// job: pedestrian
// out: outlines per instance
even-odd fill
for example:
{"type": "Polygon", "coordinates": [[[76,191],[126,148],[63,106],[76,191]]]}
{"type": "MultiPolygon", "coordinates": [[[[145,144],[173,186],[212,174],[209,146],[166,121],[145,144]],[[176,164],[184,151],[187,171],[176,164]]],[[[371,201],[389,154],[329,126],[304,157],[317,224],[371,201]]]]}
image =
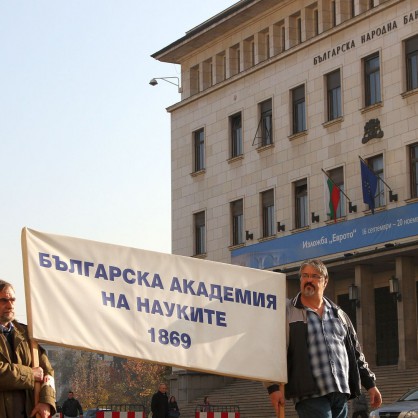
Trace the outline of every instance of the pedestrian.
{"type": "Polygon", "coordinates": [[[62,412],[64,416],[64,418],[74,418],[78,416],[81,417],[83,416],[83,412],[82,407],[78,399],[74,398],[74,393],[71,391],[69,391],[67,400],[65,400],[62,406],[62,412]]]}
{"type": "Polygon", "coordinates": [[[39,346],[39,367],[32,367],[32,354],[27,327],[15,320],[15,305],[16,297],[13,285],[0,279],[0,385],[0,418],[28,418],[38,413],[42,418],[47,418],[55,414],[55,401],[54,372],[44,349],[39,346]],[[34,391],[36,381],[41,385],[39,401],[35,406],[34,391]]]}
{"type": "Polygon", "coordinates": [[[171,395],[173,396],[170,396],[168,404],[169,412],[169,417],[172,418],[177,418],[180,416],[180,412],[175,396],[171,395]]]}
{"type": "MultiPolygon", "coordinates": [[[[288,380],[284,393],[286,399],[293,399],[299,418],[347,418],[348,412],[347,400],[361,394],[361,384],[368,392],[371,405],[375,409],[382,404],[381,395],[375,383],[375,376],[370,370],[363,354],[353,325],[345,312],[323,294],[329,279],[326,266],[319,260],[309,260],[302,263],[299,270],[300,282],[300,291],[294,299],[286,301],[287,347],[287,358],[288,380]]],[[[278,418],[280,406],[284,407],[285,401],[278,383],[267,381],[266,386],[273,406],[278,418]]]]}
{"type": "Polygon", "coordinates": [[[165,383],[160,383],[157,392],[152,396],[151,403],[152,418],[167,418],[169,410],[168,405],[167,387],[165,383]]]}
{"type": "Polygon", "coordinates": [[[209,397],[207,396],[205,396],[203,402],[203,404],[201,408],[201,412],[210,412],[211,410],[209,399],[209,397]]]}

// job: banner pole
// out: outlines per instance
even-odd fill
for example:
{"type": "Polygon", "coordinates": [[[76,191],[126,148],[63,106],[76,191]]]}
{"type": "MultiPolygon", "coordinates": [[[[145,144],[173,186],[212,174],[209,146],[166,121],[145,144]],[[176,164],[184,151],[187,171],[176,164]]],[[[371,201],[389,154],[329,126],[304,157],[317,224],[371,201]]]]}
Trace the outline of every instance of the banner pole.
{"type": "MultiPolygon", "coordinates": [[[[285,418],[285,409],[284,405],[279,405],[279,418],[285,418]]],[[[280,385],[280,390],[282,394],[284,400],[285,398],[285,386],[282,382],[280,385]]]]}
{"type": "MultiPolygon", "coordinates": [[[[39,367],[39,363],[38,344],[36,340],[30,339],[30,342],[32,354],[32,367],[39,367]]],[[[34,404],[35,406],[39,403],[41,386],[41,382],[35,381],[34,390],[34,404]]],[[[41,418],[41,416],[38,412],[35,416],[35,418],[41,418]]]]}

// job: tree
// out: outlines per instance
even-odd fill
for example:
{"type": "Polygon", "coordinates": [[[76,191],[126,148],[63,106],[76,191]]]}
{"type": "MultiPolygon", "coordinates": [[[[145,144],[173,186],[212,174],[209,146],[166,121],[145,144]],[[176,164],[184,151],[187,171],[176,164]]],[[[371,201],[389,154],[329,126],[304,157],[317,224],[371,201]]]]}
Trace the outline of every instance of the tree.
{"type": "Polygon", "coordinates": [[[157,389],[159,382],[165,380],[170,371],[169,367],[136,359],[128,359],[118,368],[113,366],[112,377],[114,392],[112,396],[119,403],[142,403],[148,406],[151,396],[157,389]]]}
{"type": "Polygon", "coordinates": [[[58,402],[60,406],[67,397],[67,391],[72,390],[81,403],[84,409],[94,408],[99,405],[114,404],[143,404],[148,408],[152,394],[157,390],[159,382],[164,381],[171,370],[169,367],[140,360],[106,356],[91,352],[62,348],[56,352],[53,363],[57,385],[61,387],[62,393],[58,402]]]}
{"type": "Polygon", "coordinates": [[[59,399],[57,399],[58,404],[61,405],[67,397],[67,392],[72,389],[70,387],[70,383],[74,370],[74,365],[76,362],[76,358],[79,354],[79,351],[64,348],[60,348],[53,351],[53,355],[50,355],[50,359],[55,371],[55,379],[57,383],[63,390],[59,399]]]}
{"type": "Polygon", "coordinates": [[[77,359],[72,377],[70,381],[72,390],[78,395],[78,397],[84,408],[90,408],[95,407],[100,404],[105,404],[109,402],[109,399],[112,388],[110,384],[110,364],[99,357],[96,353],[90,352],[81,352],[81,355],[77,359]]]}

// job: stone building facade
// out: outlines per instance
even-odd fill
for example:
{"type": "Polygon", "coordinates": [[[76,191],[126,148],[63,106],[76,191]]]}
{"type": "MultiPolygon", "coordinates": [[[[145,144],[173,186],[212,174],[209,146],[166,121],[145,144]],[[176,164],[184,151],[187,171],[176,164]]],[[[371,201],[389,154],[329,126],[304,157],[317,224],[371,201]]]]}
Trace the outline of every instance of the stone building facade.
{"type": "MultiPolygon", "coordinates": [[[[418,266],[418,3],[412,0],[299,0],[242,0],[187,32],[184,36],[152,55],[156,60],[181,65],[181,101],[170,106],[172,158],[172,253],[287,273],[288,296],[298,291],[297,269],[303,259],[319,257],[328,265],[331,279],[326,292],[347,311],[355,324],[367,358],[374,369],[394,364],[401,370],[418,363],[417,322],[418,266]],[[366,195],[370,187],[374,196],[366,195]]],[[[178,398],[187,397],[186,390],[178,392],[178,398]]]]}

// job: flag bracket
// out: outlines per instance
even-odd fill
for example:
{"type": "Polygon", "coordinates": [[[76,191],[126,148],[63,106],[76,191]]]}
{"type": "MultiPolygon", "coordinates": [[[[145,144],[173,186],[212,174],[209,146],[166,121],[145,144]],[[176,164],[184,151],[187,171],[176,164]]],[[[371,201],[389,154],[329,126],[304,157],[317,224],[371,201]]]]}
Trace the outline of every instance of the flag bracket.
{"type": "Polygon", "coordinates": [[[357,205],[353,205],[351,201],[349,201],[349,213],[354,213],[352,212],[356,213],[357,211],[357,205]]]}
{"type": "Polygon", "coordinates": [[[282,222],[277,222],[277,231],[280,232],[284,232],[285,230],[285,225],[283,224],[280,223],[282,222]]]}
{"type": "Polygon", "coordinates": [[[247,242],[249,240],[253,240],[253,233],[250,233],[247,229],[246,234],[246,238],[247,242]]]}
{"type": "Polygon", "coordinates": [[[319,222],[320,218],[319,215],[315,215],[315,212],[312,212],[311,215],[311,219],[312,223],[319,222]]]}
{"type": "Polygon", "coordinates": [[[391,190],[389,190],[389,201],[391,202],[395,201],[396,203],[398,200],[398,194],[393,193],[393,191],[391,190]]]}

